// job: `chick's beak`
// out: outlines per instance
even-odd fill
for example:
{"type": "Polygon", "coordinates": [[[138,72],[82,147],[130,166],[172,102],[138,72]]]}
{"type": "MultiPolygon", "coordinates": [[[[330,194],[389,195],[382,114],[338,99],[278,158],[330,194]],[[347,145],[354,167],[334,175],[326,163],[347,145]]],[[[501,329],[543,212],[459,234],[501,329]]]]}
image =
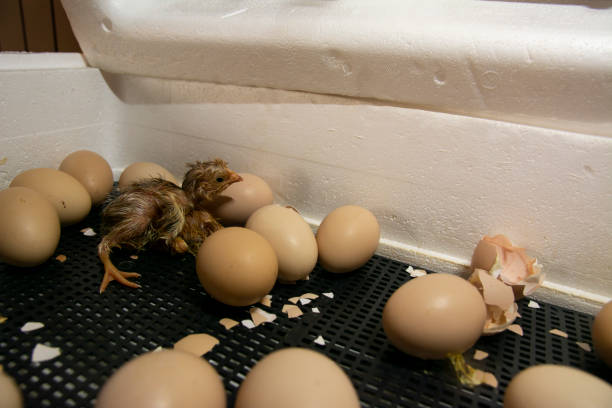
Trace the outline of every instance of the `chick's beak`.
{"type": "Polygon", "coordinates": [[[234,184],[232,183],[243,181],[243,178],[238,174],[234,172],[231,172],[231,173],[228,180],[229,184],[234,184]]]}

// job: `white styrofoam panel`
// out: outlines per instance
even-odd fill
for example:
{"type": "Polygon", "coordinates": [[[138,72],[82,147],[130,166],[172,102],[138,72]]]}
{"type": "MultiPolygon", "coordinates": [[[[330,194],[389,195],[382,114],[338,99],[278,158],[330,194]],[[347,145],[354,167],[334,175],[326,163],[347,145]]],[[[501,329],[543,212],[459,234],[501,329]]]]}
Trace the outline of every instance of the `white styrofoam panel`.
{"type": "Polygon", "coordinates": [[[276,88],[384,100],[430,110],[450,112],[593,134],[612,135],[612,8],[607,1],[567,2],[539,2],[460,0],[440,2],[425,2],[417,0],[337,0],[288,1],[264,0],[209,1],[173,0],[161,3],[139,0],[62,0],[76,35],[89,63],[108,71],[166,78],[189,79],[208,82],[276,88]]]}

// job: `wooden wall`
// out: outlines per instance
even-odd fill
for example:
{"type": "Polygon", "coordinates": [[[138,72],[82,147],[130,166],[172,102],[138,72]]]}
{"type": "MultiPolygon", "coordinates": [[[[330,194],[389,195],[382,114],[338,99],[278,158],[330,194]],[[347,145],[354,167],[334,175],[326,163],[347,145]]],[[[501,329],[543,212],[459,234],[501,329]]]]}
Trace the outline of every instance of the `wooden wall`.
{"type": "Polygon", "coordinates": [[[80,52],[80,49],[60,0],[0,0],[0,51],[58,52],[80,52]]]}

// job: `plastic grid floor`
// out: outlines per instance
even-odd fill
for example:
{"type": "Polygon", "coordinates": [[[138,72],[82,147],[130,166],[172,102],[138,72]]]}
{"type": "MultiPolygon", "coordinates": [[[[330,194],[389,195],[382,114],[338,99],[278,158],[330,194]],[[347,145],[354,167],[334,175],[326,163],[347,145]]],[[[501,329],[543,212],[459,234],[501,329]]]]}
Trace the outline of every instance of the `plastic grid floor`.
{"type": "Polygon", "coordinates": [[[486,360],[473,361],[471,351],[465,353],[466,359],[475,367],[494,373],[499,382],[498,389],[482,386],[471,388],[460,385],[447,361],[422,361],[403,354],[388,343],[381,326],[382,310],[387,299],[399,286],[410,279],[406,264],[376,256],[357,272],[341,275],[327,273],[317,266],[309,280],[293,285],[276,285],[272,291],[272,307],[258,306],[278,316],[276,320],[249,330],[241,325],[228,330],[219,324],[220,318],[229,317],[239,321],[249,318],[248,308],[231,308],[212,300],[203,290],[196,276],[194,257],[174,256],[152,251],[141,252],[135,260],[126,252],[113,252],[113,259],[121,269],[140,272],[142,288],[136,290],[112,283],[104,294],[97,293],[103,270],[95,252],[100,236],[88,237],[79,231],[86,226],[98,231],[99,218],[95,209],[82,223],[63,229],[61,241],[55,255],[47,263],[31,270],[24,270],[0,263],[0,314],[9,318],[0,327],[0,364],[20,385],[28,407],[92,406],[100,388],[113,371],[133,357],[161,346],[170,347],[179,339],[191,333],[208,333],[218,338],[221,343],[204,356],[222,376],[228,395],[228,406],[232,407],[238,386],[254,363],[274,350],[289,346],[308,347],[324,353],[343,367],[352,380],[364,407],[499,407],[503,405],[503,393],[510,379],[523,368],[540,363],[564,364],[577,367],[611,381],[612,373],[594,354],[578,347],[576,341],[590,343],[591,316],[540,302],[540,309],[528,308],[526,298],[518,303],[524,336],[508,332],[480,339],[474,347],[490,353],[486,360]],[[291,320],[280,309],[291,298],[308,292],[319,294],[319,298],[306,305],[299,305],[305,315],[291,320]],[[61,348],[62,354],[53,360],[39,363],[31,363],[31,352],[37,343],[61,348]],[[20,327],[29,321],[44,322],[45,328],[22,334],[20,327]],[[567,339],[548,333],[554,327],[569,333],[567,339]],[[312,341],[320,335],[327,341],[324,347],[312,341]],[[53,259],[62,253],[68,258],[63,263],[53,259]],[[334,298],[322,297],[323,292],[333,292],[334,298]],[[321,313],[314,313],[311,307],[317,307],[321,313]]]}

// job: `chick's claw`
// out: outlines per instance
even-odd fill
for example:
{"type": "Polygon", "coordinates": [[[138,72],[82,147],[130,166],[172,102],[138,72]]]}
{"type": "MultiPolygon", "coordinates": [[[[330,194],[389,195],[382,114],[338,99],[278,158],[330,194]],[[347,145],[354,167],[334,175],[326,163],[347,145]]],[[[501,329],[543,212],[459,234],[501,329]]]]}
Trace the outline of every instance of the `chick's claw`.
{"type": "Polygon", "coordinates": [[[142,287],[138,284],[127,279],[130,278],[136,278],[140,277],[140,274],[133,272],[128,272],[120,271],[110,263],[106,264],[105,262],[105,274],[103,278],[102,282],[100,286],[100,293],[103,293],[108,285],[111,281],[115,280],[124,285],[129,287],[136,288],[142,287]]]}

